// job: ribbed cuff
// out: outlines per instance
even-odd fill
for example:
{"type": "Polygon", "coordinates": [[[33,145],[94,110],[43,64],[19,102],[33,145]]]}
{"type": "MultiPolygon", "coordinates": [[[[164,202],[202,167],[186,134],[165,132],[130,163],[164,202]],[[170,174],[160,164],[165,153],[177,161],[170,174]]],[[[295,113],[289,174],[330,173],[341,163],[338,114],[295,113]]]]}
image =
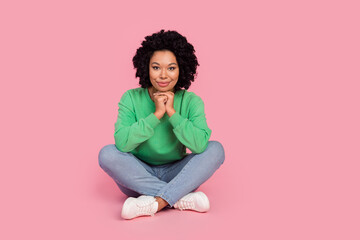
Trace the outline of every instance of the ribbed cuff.
{"type": "Polygon", "coordinates": [[[173,128],[175,128],[185,120],[185,118],[184,118],[177,112],[176,112],[169,118],[169,122],[172,124],[173,128]]]}
{"type": "Polygon", "coordinates": [[[145,118],[145,122],[146,122],[153,128],[155,128],[160,122],[160,120],[153,114],[155,113],[151,113],[150,115],[145,118]]]}

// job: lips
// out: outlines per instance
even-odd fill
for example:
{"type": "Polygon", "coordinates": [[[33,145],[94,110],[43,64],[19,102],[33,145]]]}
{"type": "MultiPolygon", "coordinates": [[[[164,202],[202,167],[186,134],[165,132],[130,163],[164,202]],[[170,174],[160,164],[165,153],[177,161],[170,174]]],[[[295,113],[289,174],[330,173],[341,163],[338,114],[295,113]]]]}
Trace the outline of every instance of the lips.
{"type": "Polygon", "coordinates": [[[157,82],[160,87],[164,87],[168,86],[170,82],[162,82],[164,83],[160,82],[157,82]]]}

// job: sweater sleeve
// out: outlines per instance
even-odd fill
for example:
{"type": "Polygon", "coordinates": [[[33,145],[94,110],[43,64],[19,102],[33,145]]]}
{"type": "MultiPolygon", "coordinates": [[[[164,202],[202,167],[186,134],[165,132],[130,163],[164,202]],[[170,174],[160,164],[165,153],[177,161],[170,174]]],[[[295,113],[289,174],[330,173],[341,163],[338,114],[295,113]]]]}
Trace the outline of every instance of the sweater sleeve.
{"type": "Polygon", "coordinates": [[[132,100],[130,95],[128,91],[123,94],[118,105],[118,115],[117,120],[115,124],[115,131],[114,136],[115,140],[115,144],[118,149],[123,152],[130,152],[142,143],[152,137],[154,133],[154,128],[161,122],[153,113],[149,114],[146,118],[139,119],[136,122],[136,117],[132,100]]]}
{"type": "Polygon", "coordinates": [[[179,141],[192,151],[194,153],[202,153],[207,148],[209,139],[211,135],[212,130],[208,128],[205,116],[204,109],[204,104],[201,98],[197,96],[194,96],[189,103],[190,110],[189,111],[189,119],[182,116],[176,111],[169,119],[169,120],[173,127],[173,131],[179,141]]]}

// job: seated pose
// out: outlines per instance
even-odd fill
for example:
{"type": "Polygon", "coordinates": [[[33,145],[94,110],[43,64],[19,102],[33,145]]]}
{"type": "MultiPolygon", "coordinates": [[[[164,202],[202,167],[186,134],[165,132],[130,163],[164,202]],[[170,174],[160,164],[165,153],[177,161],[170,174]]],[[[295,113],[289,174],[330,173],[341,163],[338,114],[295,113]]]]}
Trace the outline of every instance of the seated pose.
{"type": "Polygon", "coordinates": [[[186,38],[175,31],[162,31],[147,36],[133,58],[134,67],[141,87],[127,90],[122,96],[118,105],[118,116],[115,125],[115,144],[106,145],[100,150],[98,158],[100,167],[114,180],[122,192],[128,196],[122,207],[121,216],[125,219],[130,219],[140,216],[152,216],[165,207],[183,210],[191,210],[199,212],[205,212],[209,210],[210,204],[206,195],[200,191],[195,192],[200,185],[210,178],[217,169],[223,164],[225,157],[224,149],[221,143],[217,141],[209,141],[211,133],[206,121],[203,100],[193,92],[186,91],[194,80],[198,63],[193,45],[187,42],[186,38]],[[186,153],[187,148],[193,153],[186,153]]]}

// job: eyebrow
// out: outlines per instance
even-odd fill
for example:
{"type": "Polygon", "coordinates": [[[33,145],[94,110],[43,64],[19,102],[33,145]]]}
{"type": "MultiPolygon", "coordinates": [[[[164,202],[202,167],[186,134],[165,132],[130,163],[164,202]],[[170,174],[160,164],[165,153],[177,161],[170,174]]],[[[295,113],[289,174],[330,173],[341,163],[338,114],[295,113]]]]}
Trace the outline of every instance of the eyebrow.
{"type": "MultiPolygon", "coordinates": [[[[155,62],[154,62],[151,64],[156,64],[161,65],[159,63],[155,62]]],[[[168,65],[173,65],[171,64],[178,65],[175,63],[171,63],[168,65]]]]}

